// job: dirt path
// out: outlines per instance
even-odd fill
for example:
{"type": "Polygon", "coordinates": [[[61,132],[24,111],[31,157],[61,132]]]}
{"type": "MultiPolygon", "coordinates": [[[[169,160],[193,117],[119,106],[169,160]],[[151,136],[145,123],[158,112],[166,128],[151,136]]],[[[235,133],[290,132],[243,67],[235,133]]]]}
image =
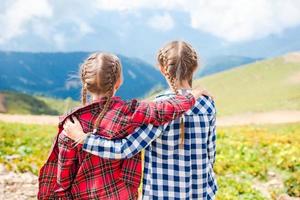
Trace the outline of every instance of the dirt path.
{"type": "Polygon", "coordinates": [[[38,177],[30,173],[29,172],[20,174],[12,172],[6,171],[5,167],[0,162],[0,199],[15,200],[27,200],[36,199],[36,197],[38,186],[38,177]]]}
{"type": "MultiPolygon", "coordinates": [[[[300,111],[272,111],[274,112],[258,113],[253,113],[237,115],[225,117],[219,117],[217,120],[217,124],[220,126],[244,125],[257,124],[270,124],[291,123],[300,122],[300,111]]],[[[28,124],[43,124],[56,125],[58,122],[58,116],[52,116],[42,115],[38,116],[32,115],[18,115],[4,114],[0,114],[0,121],[11,122],[18,122],[28,124]]]]}
{"type": "Polygon", "coordinates": [[[39,115],[28,115],[10,114],[0,114],[0,121],[11,122],[16,122],[28,124],[39,124],[46,125],[44,124],[51,125],[57,125],[58,123],[58,116],[39,115]]]}
{"type": "Polygon", "coordinates": [[[240,125],[261,124],[274,124],[287,123],[291,123],[300,122],[300,111],[271,111],[273,112],[259,113],[253,113],[237,115],[225,117],[221,117],[217,119],[217,122],[219,126],[225,126],[240,125]]]}

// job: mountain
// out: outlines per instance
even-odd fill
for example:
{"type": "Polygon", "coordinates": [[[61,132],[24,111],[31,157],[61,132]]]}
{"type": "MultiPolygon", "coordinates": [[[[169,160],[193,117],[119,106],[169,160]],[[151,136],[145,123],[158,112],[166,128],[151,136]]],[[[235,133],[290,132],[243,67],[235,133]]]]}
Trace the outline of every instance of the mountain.
{"type": "Polygon", "coordinates": [[[204,62],[204,65],[202,69],[201,67],[196,76],[197,77],[201,77],[205,76],[224,71],[234,68],[242,66],[242,65],[262,60],[261,58],[254,58],[242,56],[226,55],[222,55],[224,56],[216,56],[207,58],[204,62]]]}
{"type": "Polygon", "coordinates": [[[264,112],[280,110],[300,110],[300,52],[289,53],[289,54],[270,59],[258,61],[247,65],[204,77],[195,81],[193,86],[196,88],[203,87],[207,88],[216,98],[217,111],[219,115],[230,115],[243,113],[260,112],[264,112]]]}
{"type": "MultiPolygon", "coordinates": [[[[42,53],[8,52],[0,52],[0,90],[18,91],[33,94],[62,98],[70,97],[76,100],[80,99],[80,90],[81,86],[78,77],[78,69],[81,62],[91,53],[85,52],[59,53],[42,53]]],[[[159,72],[150,65],[136,58],[129,58],[122,55],[118,55],[122,62],[123,70],[124,82],[117,94],[126,99],[140,97],[144,96],[148,91],[160,85],[166,85],[164,79],[159,72]]]]}
{"type": "MultiPolygon", "coordinates": [[[[244,65],[225,71],[214,74],[195,80],[193,86],[195,88],[205,87],[215,96],[218,115],[230,115],[246,113],[264,112],[282,110],[300,110],[300,52],[296,52],[270,59],[261,60],[250,64],[244,65]]],[[[0,95],[0,112],[12,113],[35,114],[55,114],[62,113],[69,108],[79,104],[79,101],[73,101],[69,98],[64,100],[34,95],[21,94],[14,92],[2,92],[0,95]]],[[[8,83],[12,84],[14,80],[18,80],[13,76],[13,69],[7,68],[5,77],[1,73],[1,89],[8,83]],[[15,78],[10,82],[7,81],[8,77],[13,77],[15,78]],[[10,69],[10,76],[8,75],[8,69],[10,69]]],[[[136,83],[132,82],[134,80],[133,71],[127,74],[124,81],[130,80],[133,88],[138,88],[136,83]]],[[[150,76],[150,71],[143,73],[143,69],[136,67],[134,74],[145,74],[148,79],[157,77],[150,76]]],[[[148,94],[153,96],[162,89],[155,86],[152,90],[147,90],[148,94]]],[[[130,65],[127,63],[132,63],[132,59],[122,58],[124,65],[130,65]]],[[[135,60],[137,66],[142,66],[143,61],[135,60]]],[[[45,92],[40,89],[39,94],[52,94],[45,92]]],[[[48,76],[45,71],[43,76],[54,77],[51,73],[48,76]]],[[[158,77],[162,77],[157,71],[154,71],[158,77]]],[[[28,76],[36,73],[23,73],[28,76]]],[[[44,79],[35,76],[40,82],[44,79]]],[[[21,65],[18,67],[22,70],[25,65],[21,65]]],[[[73,90],[79,92],[79,87],[73,90]]],[[[41,69],[35,68],[35,70],[43,70],[41,69]]],[[[18,81],[16,85],[21,85],[18,81]]],[[[19,71],[14,74],[20,74],[19,71]]],[[[54,81],[59,78],[53,78],[54,81]]],[[[14,66],[14,70],[18,69],[14,66]]],[[[35,91],[32,93],[39,93],[35,91]]]]}
{"type": "Polygon", "coordinates": [[[0,92],[0,113],[19,114],[31,114],[38,115],[42,114],[51,115],[57,115],[62,114],[71,108],[80,105],[80,102],[74,101],[70,98],[64,99],[57,99],[46,97],[37,96],[16,92],[8,91],[0,92]]]}

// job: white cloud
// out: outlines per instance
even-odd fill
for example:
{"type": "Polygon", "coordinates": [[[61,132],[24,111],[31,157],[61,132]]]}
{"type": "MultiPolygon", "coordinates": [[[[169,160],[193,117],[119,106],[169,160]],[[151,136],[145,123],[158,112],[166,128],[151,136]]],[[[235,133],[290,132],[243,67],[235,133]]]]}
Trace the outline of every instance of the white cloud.
{"type": "Polygon", "coordinates": [[[234,42],[244,41],[256,39],[272,34],[277,34],[283,31],[284,29],[296,26],[300,24],[300,0],[213,0],[161,0],[155,0],[151,1],[143,0],[130,0],[126,1],[120,0],[98,0],[97,3],[99,9],[105,10],[128,11],[143,9],[151,9],[149,10],[159,9],[181,11],[188,13],[190,17],[191,25],[194,29],[212,34],[227,41],[234,42]]]}
{"type": "Polygon", "coordinates": [[[2,43],[9,40],[22,34],[26,31],[26,24],[34,19],[41,18],[47,18],[52,16],[52,10],[50,5],[47,0],[16,0],[11,3],[7,3],[7,7],[0,16],[0,25],[1,29],[0,34],[0,43],[2,43]]]}
{"type": "Polygon", "coordinates": [[[93,33],[94,31],[94,29],[85,21],[79,18],[75,19],[74,20],[74,21],[77,25],[79,27],[79,31],[81,35],[90,34],[88,33],[93,33]]]}
{"type": "Polygon", "coordinates": [[[176,22],[169,13],[173,15],[177,12],[185,12],[189,16],[191,27],[202,32],[206,32],[223,39],[225,41],[234,42],[247,41],[262,38],[271,34],[280,34],[283,30],[300,25],[300,0],[151,0],[88,0],[84,1],[80,0],[73,0],[71,4],[67,1],[33,0],[1,0],[0,9],[0,44],[7,44],[13,39],[23,35],[25,33],[29,33],[39,37],[51,44],[56,44],[57,47],[62,48],[88,34],[97,32],[92,25],[97,21],[97,14],[102,11],[107,11],[118,12],[131,17],[135,17],[133,14],[143,15],[143,10],[148,10],[162,13],[164,14],[155,15],[146,22],[154,29],[162,31],[169,31],[174,27],[176,22]]]}
{"type": "Polygon", "coordinates": [[[158,30],[159,31],[167,31],[171,30],[174,26],[174,21],[170,14],[166,13],[162,15],[156,15],[149,19],[148,21],[148,25],[154,29],[158,30]]]}
{"type": "Polygon", "coordinates": [[[141,9],[158,9],[162,8],[165,9],[169,9],[173,8],[179,4],[181,4],[185,2],[184,0],[151,0],[153,1],[145,0],[100,0],[96,0],[97,4],[97,8],[103,10],[110,10],[125,11],[129,11],[141,9]]]}
{"type": "Polygon", "coordinates": [[[63,50],[65,46],[66,39],[64,35],[60,33],[56,33],[55,35],[54,33],[53,40],[55,42],[56,46],[59,50],[63,50]]]}
{"type": "Polygon", "coordinates": [[[94,5],[92,1],[73,0],[71,5],[66,1],[35,0],[6,0],[6,4],[4,6],[0,4],[0,11],[4,14],[0,14],[0,25],[1,29],[0,34],[0,44],[6,43],[7,44],[13,39],[23,35],[25,33],[30,33],[33,37],[37,36],[45,41],[59,50],[64,50],[68,43],[78,39],[87,34],[95,32],[89,23],[89,19],[95,15],[99,11],[94,5]]]}
{"type": "Polygon", "coordinates": [[[191,26],[196,29],[207,32],[224,39],[233,42],[257,39],[272,34],[277,34],[283,31],[284,29],[295,26],[300,24],[300,1],[296,0],[255,0],[247,1],[249,0],[214,1],[204,0],[199,2],[198,6],[187,8],[191,17],[191,26]]]}

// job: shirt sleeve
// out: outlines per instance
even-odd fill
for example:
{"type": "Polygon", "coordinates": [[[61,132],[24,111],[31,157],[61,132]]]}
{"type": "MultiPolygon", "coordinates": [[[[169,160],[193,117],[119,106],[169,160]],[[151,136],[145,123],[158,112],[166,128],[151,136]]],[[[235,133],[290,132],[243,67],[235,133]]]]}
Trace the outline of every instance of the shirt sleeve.
{"type": "Polygon", "coordinates": [[[57,181],[58,189],[55,190],[56,196],[61,198],[70,196],[70,192],[69,190],[76,174],[77,168],[77,162],[78,158],[77,151],[77,147],[72,147],[73,142],[74,141],[69,138],[62,132],[58,137],[58,146],[59,152],[58,156],[57,177],[57,181]]]}
{"type": "Polygon", "coordinates": [[[95,155],[99,156],[103,158],[114,159],[124,159],[133,157],[144,149],[154,140],[161,135],[163,126],[158,127],[154,126],[150,124],[151,125],[144,125],[136,129],[133,133],[122,139],[112,140],[106,139],[98,135],[90,134],[86,139],[83,146],[83,150],[95,155]]]}
{"type": "Polygon", "coordinates": [[[144,102],[142,101],[137,103],[134,109],[134,112],[131,119],[133,123],[139,126],[141,126],[145,124],[152,124],[156,126],[159,126],[171,121],[179,117],[185,112],[191,108],[195,103],[195,99],[192,94],[188,93],[184,95],[176,95],[170,98],[161,101],[153,102],[144,102]]]}
{"type": "Polygon", "coordinates": [[[216,114],[213,114],[212,119],[211,118],[210,122],[209,132],[207,145],[208,147],[208,154],[209,160],[212,166],[214,166],[216,155],[216,114]]]}

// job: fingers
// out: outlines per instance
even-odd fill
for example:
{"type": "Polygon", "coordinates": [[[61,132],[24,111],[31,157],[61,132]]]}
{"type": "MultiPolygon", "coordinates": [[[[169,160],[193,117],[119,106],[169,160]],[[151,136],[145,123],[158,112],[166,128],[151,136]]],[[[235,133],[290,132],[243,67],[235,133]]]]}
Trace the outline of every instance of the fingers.
{"type": "Polygon", "coordinates": [[[69,129],[72,124],[74,124],[70,121],[69,117],[65,122],[63,126],[64,129],[66,134],[68,134],[69,133],[69,129]]]}
{"type": "Polygon", "coordinates": [[[65,122],[65,124],[69,124],[68,125],[72,123],[70,120],[71,119],[67,119],[65,122]]]}
{"type": "Polygon", "coordinates": [[[202,90],[202,92],[201,93],[206,96],[211,96],[207,90],[202,90]]]}
{"type": "Polygon", "coordinates": [[[73,120],[75,124],[80,124],[79,119],[78,121],[77,117],[74,117],[73,120]]]}
{"type": "Polygon", "coordinates": [[[207,96],[212,98],[212,100],[215,100],[215,98],[211,93],[204,89],[202,92],[203,95],[207,96]]]}
{"type": "Polygon", "coordinates": [[[193,96],[197,99],[201,96],[202,96],[202,90],[197,89],[192,91],[193,96]]]}
{"type": "Polygon", "coordinates": [[[215,100],[215,97],[208,92],[207,90],[203,89],[197,89],[192,92],[192,93],[196,99],[197,99],[204,95],[210,97],[214,100],[215,100]]]}

